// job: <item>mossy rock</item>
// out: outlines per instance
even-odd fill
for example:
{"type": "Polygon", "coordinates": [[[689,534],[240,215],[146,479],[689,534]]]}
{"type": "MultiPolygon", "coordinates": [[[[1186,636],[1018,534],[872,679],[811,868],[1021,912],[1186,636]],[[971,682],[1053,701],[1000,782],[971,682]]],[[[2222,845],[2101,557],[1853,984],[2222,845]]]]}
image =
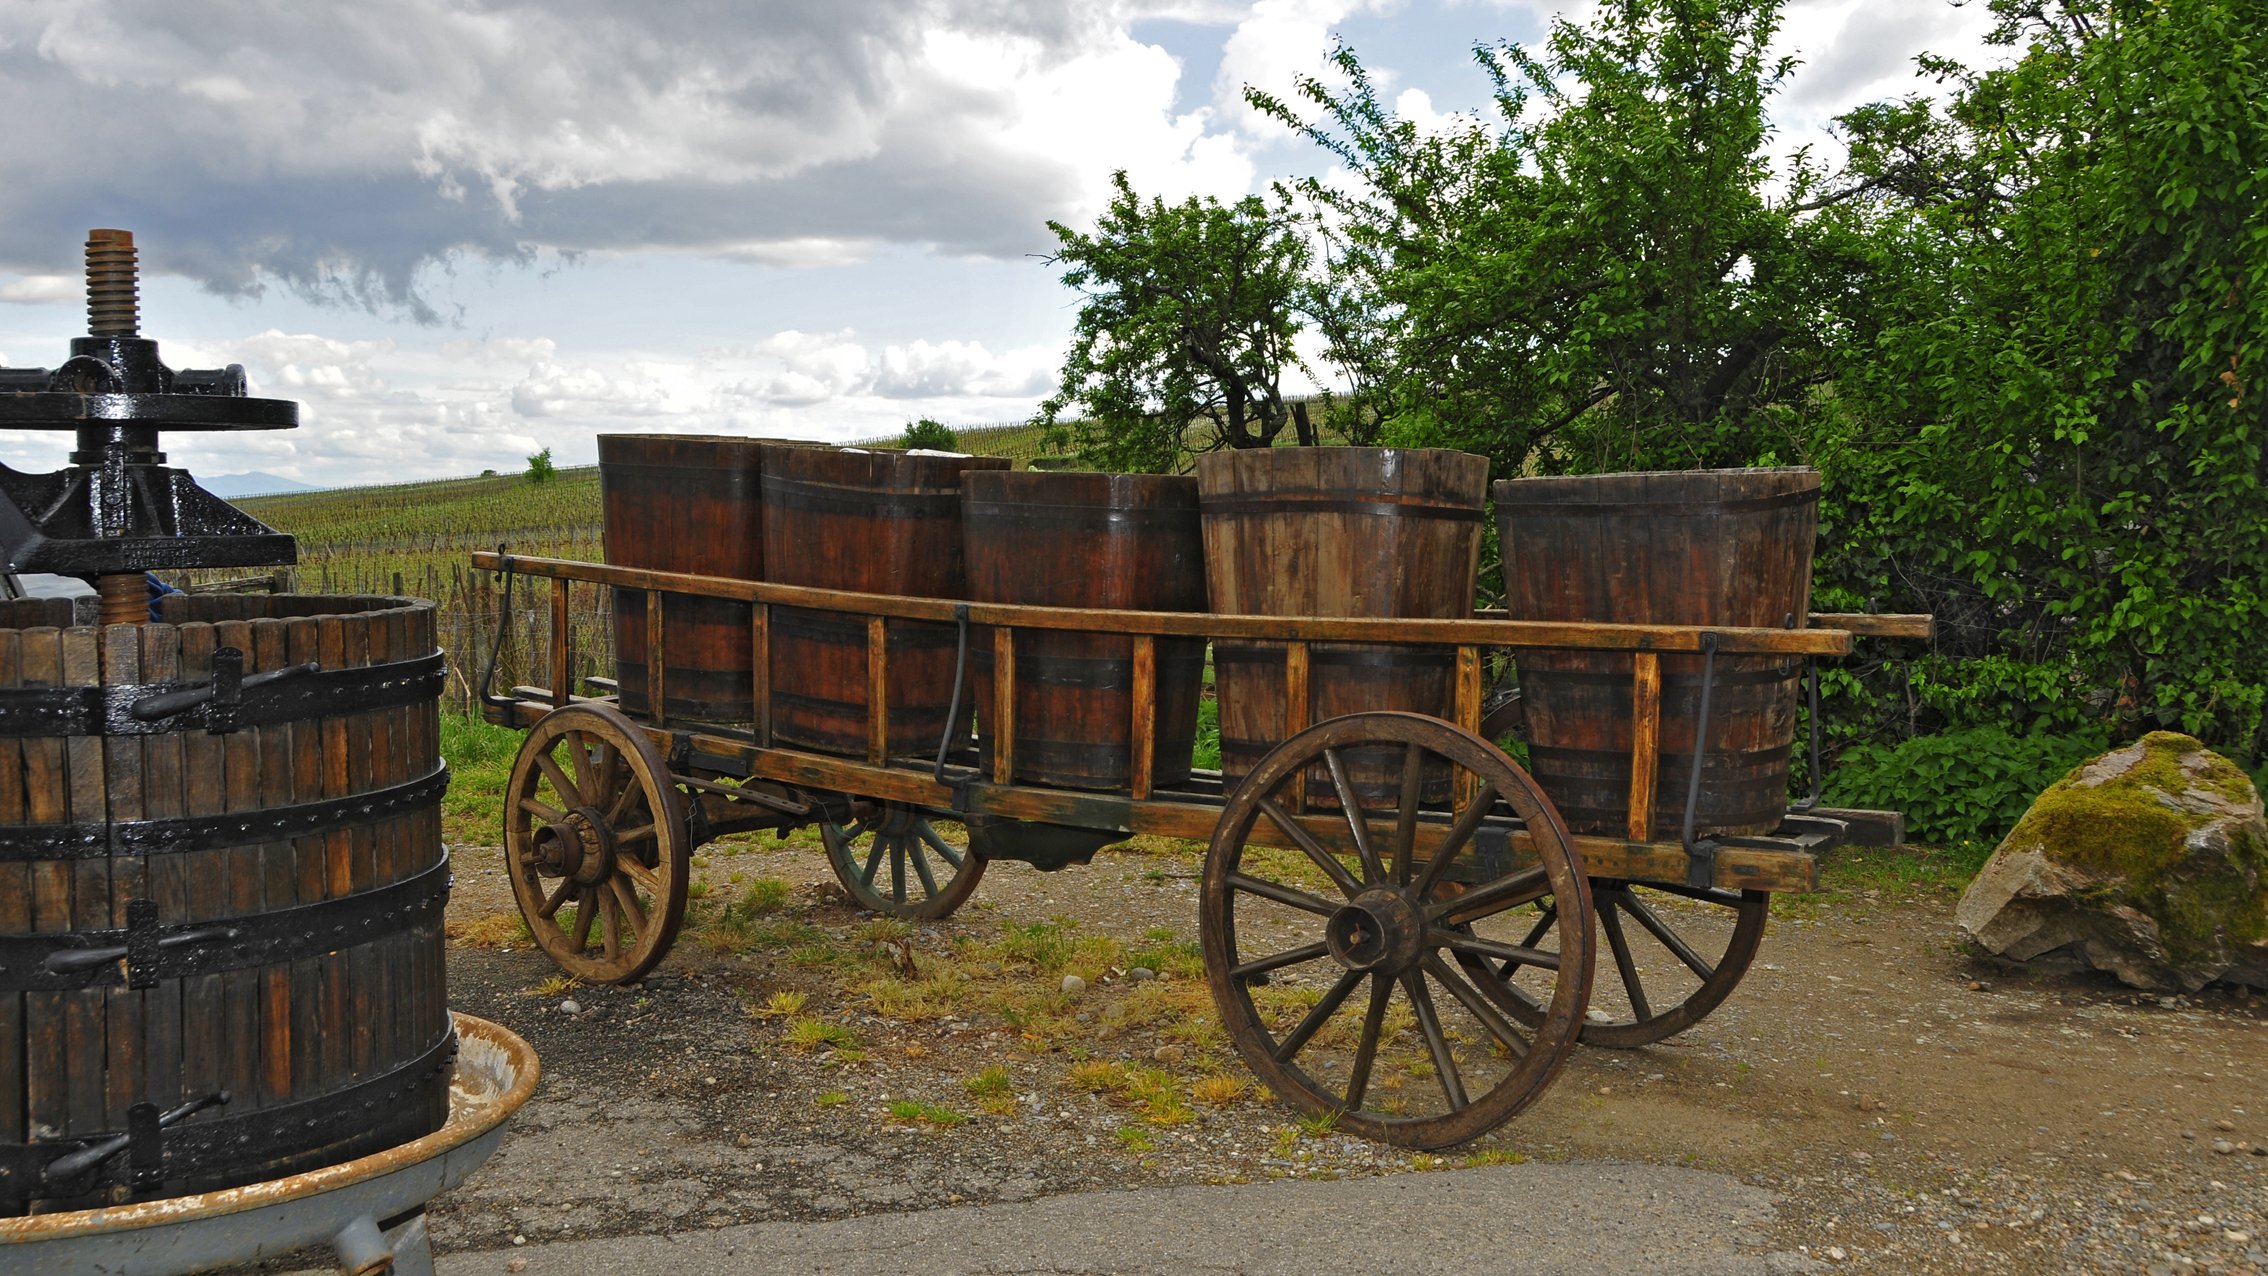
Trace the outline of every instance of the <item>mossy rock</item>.
{"type": "Polygon", "coordinates": [[[2130,985],[2161,991],[2191,991],[2217,979],[2268,987],[2268,824],[2260,795],[2244,771],[2186,735],[2159,731],[2080,766],[2039,796],[1963,895],[1955,919],[1986,951],[2015,960],[2069,963],[2108,971],[2130,985]]]}

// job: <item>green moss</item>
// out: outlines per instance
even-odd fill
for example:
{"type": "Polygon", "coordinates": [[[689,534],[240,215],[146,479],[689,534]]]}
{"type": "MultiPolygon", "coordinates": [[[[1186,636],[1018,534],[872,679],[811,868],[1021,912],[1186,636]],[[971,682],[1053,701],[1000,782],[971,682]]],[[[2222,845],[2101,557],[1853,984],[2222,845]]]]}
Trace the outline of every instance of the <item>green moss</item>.
{"type": "Polygon", "coordinates": [[[2092,908],[2129,903],[2155,919],[2169,956],[2179,963],[2210,957],[2228,942],[2249,943],[2268,934],[2268,844],[2239,830],[2223,863],[2200,858],[2185,845],[2188,835],[2217,816],[2174,805],[2187,791],[2207,792],[2235,806],[2249,802],[2252,782],[2242,770],[2188,736],[2156,731],[2137,743],[2142,754],[2121,774],[2099,784],[2082,783],[2087,767],[2079,768],[2042,794],[2008,838],[2011,847],[2042,850],[2055,860],[2105,880],[2082,895],[2092,908]]]}

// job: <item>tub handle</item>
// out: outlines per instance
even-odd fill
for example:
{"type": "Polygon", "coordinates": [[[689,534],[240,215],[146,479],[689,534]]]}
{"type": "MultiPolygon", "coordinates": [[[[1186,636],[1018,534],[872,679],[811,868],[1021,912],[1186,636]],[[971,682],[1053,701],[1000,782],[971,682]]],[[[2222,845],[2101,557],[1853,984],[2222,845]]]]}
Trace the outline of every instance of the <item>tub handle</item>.
{"type": "Polygon", "coordinates": [[[244,693],[269,684],[321,671],[320,663],[311,661],[247,676],[242,673],[244,653],[236,647],[223,647],[213,652],[213,680],[207,685],[147,696],[135,701],[128,712],[135,720],[153,722],[178,715],[204,704],[207,732],[222,735],[237,730],[236,714],[242,704],[244,693]]]}
{"type": "Polygon", "coordinates": [[[145,1188],[159,1185],[164,1178],[161,1132],[206,1108],[227,1104],[232,1096],[222,1089],[161,1113],[154,1103],[141,1102],[128,1109],[128,1132],[111,1135],[48,1163],[42,1170],[43,1185],[58,1189],[84,1176],[118,1154],[132,1147],[132,1186],[145,1188]]]}

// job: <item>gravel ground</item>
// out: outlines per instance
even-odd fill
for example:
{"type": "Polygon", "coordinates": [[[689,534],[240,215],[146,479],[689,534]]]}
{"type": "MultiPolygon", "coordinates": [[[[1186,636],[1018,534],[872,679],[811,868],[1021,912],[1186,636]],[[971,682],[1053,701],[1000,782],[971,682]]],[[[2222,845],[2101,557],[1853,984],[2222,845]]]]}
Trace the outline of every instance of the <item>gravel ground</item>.
{"type": "Polygon", "coordinates": [[[754,841],[705,853],[706,910],[773,880],[788,886],[755,938],[714,943],[713,910],[648,982],[632,989],[567,987],[542,955],[510,937],[510,906],[493,849],[459,848],[453,1002],[525,1034],[545,1060],[545,1082],[495,1160],[433,1210],[433,1232],[443,1253],[491,1252],[503,1272],[519,1244],[1022,1201],[1081,1190],[1402,1174],[1521,1162],[1646,1163],[1723,1172],[1770,1195],[1756,1244],[1791,1271],[2079,1273],[2268,1273],[2268,1011],[2259,997],[2218,986],[2194,997],[2144,997],[2097,978],[2035,975],[1980,963],[1960,946],[1945,889],[1869,889],[1866,874],[1830,874],[1842,887],[1779,903],[1757,966],[1725,1007],[1678,1039],[1632,1052],[1582,1048],[1536,1106],[1491,1136],[1442,1156],[1414,1155],[1317,1128],[1252,1089],[1197,1102],[1205,1077],[1243,1075],[1232,1051],[1194,1029],[1203,981],[1185,969],[1142,980],[1115,965],[1067,999],[1053,976],[998,957],[1001,937],[1041,923],[1115,953],[1195,933],[1196,857],[1179,847],[1103,853],[1094,865],[1051,875],[995,864],[971,904],[951,921],[898,932],[848,908],[809,848],[754,841]],[[1079,1084],[1099,1064],[1156,1070],[1187,1100],[1187,1115],[1156,1124],[1125,1094],[1079,1084]],[[944,1006],[880,1001],[905,962],[924,980],[962,980],[944,1006]],[[1159,1003],[1181,1007],[1152,1022],[1130,1012],[1159,1003]]]}

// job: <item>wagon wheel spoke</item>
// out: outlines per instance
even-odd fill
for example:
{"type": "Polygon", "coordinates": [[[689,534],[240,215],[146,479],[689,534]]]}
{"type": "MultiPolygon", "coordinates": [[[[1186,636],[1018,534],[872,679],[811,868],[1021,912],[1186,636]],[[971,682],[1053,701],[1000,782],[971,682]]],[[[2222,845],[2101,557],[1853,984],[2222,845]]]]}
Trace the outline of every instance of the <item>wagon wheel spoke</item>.
{"type": "Polygon", "coordinates": [[[619,960],[621,952],[621,920],[618,903],[611,891],[598,893],[598,899],[603,915],[600,930],[605,955],[609,961],[619,960]]]}
{"type": "Polygon", "coordinates": [[[1273,900],[1304,911],[1327,917],[1336,912],[1339,905],[1302,891],[1270,881],[1238,873],[1229,875],[1227,883],[1232,888],[1273,900]]]}
{"type": "Polygon", "coordinates": [[[606,806],[606,818],[610,823],[619,821],[627,816],[634,805],[642,805],[643,794],[642,787],[635,775],[629,773],[626,766],[620,786],[606,806]]]}
{"type": "Polygon", "coordinates": [[[1518,1058],[1527,1052],[1527,1043],[1482,992],[1440,958],[1437,953],[1429,953],[1424,961],[1425,970],[1474,1016],[1505,1049],[1508,1055],[1518,1058]]]}
{"type": "Polygon", "coordinates": [[[1456,953],[1458,964],[1476,986],[1500,1009],[1522,1023],[1532,1025],[1542,1020],[1545,1009],[1522,988],[1510,980],[1518,966],[1507,962],[1501,971],[1493,972],[1486,961],[1470,954],[1456,953]]]}
{"type": "Polygon", "coordinates": [[[1557,920],[1557,910],[1547,902],[1541,905],[1539,919],[1521,943],[1522,947],[1533,947],[1547,933],[1553,928],[1557,920]]]}
{"type": "Polygon", "coordinates": [[[657,837],[658,829],[654,823],[646,823],[633,828],[616,832],[614,840],[618,847],[637,843],[653,841],[657,837]]]}
{"type": "Polygon", "coordinates": [[[1496,959],[1505,963],[1508,968],[1525,965],[1548,970],[1561,969],[1561,959],[1559,954],[1530,946],[1507,944],[1462,931],[1434,927],[1427,930],[1427,943],[1457,952],[1496,959]]]}
{"type": "MultiPolygon", "coordinates": [[[[924,819],[917,827],[917,834],[928,847],[956,870],[963,868],[963,857],[936,834],[930,823],[924,819]]],[[[932,885],[932,894],[936,890],[932,885]]]]}
{"type": "Polygon", "coordinates": [[[1762,892],[1687,887],[1682,884],[1604,880],[1593,884],[1598,906],[1598,930],[1613,958],[1617,986],[1603,991],[1620,993],[1619,1005],[1611,996],[1594,1001],[1594,1014],[1583,1030],[1584,1041],[1613,1048],[1631,1048],[1663,1040],[1694,1025],[1724,1002],[1745,975],[1762,940],[1769,913],[1769,897],[1762,892]],[[1658,962],[1650,973],[1640,962],[1639,945],[1650,941],[1675,960],[1674,966],[1658,962]],[[1693,905],[1672,910],[1659,909],[1648,898],[1693,905]],[[1639,928],[1625,926],[1623,917],[1635,919],[1639,928]]]}
{"type": "Polygon", "coordinates": [[[1538,899],[1551,893],[1549,874],[1542,868],[1531,868],[1443,900],[1429,904],[1428,911],[1436,920],[1447,925],[1469,924],[1494,914],[1538,899]]]}
{"type": "Polygon", "coordinates": [[[1610,902],[1632,916],[1666,948],[1701,979],[1708,980],[1716,974],[1716,967],[1698,954],[1684,939],[1662,921],[1645,902],[1627,892],[1618,892],[1610,902]]]}
{"type": "Polygon", "coordinates": [[[1241,980],[1250,980],[1253,976],[1318,959],[1328,954],[1328,946],[1321,941],[1246,962],[1232,968],[1230,977],[1241,980]]]}
{"type": "Polygon", "coordinates": [[[889,843],[891,887],[891,896],[893,901],[901,905],[905,902],[905,839],[901,837],[892,837],[889,843]]]}
{"type": "Polygon", "coordinates": [[[550,782],[554,790],[568,806],[575,807],[586,805],[577,787],[571,782],[548,752],[535,755],[535,765],[550,782]]]}
{"type": "Polygon", "coordinates": [[[1412,882],[1416,834],[1422,799],[1422,781],[1424,752],[1413,742],[1405,748],[1399,796],[1399,806],[1394,845],[1394,878],[1397,884],[1406,886],[1412,882]]]}
{"type": "Polygon", "coordinates": [[[873,841],[863,867],[859,875],[862,882],[869,890],[873,889],[876,875],[887,849],[886,838],[877,835],[873,841]]]}
{"type": "Polygon", "coordinates": [[[1279,1062],[1287,1062],[1298,1054],[1333,1015],[1364,976],[1364,972],[1350,970],[1344,972],[1294,1029],[1277,1044],[1273,1053],[1279,1062]]]}
{"type": "Polygon", "coordinates": [[[522,797],[519,801],[519,810],[544,823],[556,823],[565,818],[564,812],[533,797],[522,797]]]}
{"type": "Polygon", "coordinates": [[[600,786],[598,769],[595,764],[593,742],[586,735],[574,734],[566,737],[567,750],[578,793],[585,795],[583,802],[592,805],[602,805],[610,795],[600,786]]]}
{"type": "Polygon", "coordinates": [[[645,908],[639,903],[634,886],[623,876],[618,875],[610,880],[609,884],[617,902],[619,918],[628,926],[628,938],[634,941],[644,933],[649,923],[645,908]]]}
{"type": "Polygon", "coordinates": [[[1388,876],[1371,839],[1369,824],[1344,760],[1336,750],[1326,749],[1324,755],[1325,763],[1364,870],[1364,884],[1381,882],[1388,876]]]}
{"type": "Polygon", "coordinates": [[[1432,998],[1426,987],[1423,974],[1412,970],[1401,976],[1405,992],[1411,1002],[1451,1112],[1460,1112],[1470,1104],[1462,1078],[1441,1026],[1432,998]]]}
{"type": "Polygon", "coordinates": [[[638,888],[647,892],[650,898],[660,898],[665,892],[665,887],[653,869],[633,858],[618,859],[616,866],[619,872],[628,877],[638,888]]]}
{"type": "Polygon", "coordinates": [[[1260,808],[1279,829],[1303,852],[1350,898],[1361,891],[1361,886],[1338,859],[1325,849],[1301,823],[1271,799],[1263,797],[1260,801],[1260,808]]]}
{"type": "Polygon", "coordinates": [[[576,891],[578,884],[572,879],[563,879],[555,889],[545,898],[538,915],[545,919],[553,918],[571,895],[576,891]]]}
{"type": "Polygon", "coordinates": [[[1471,803],[1461,812],[1440,845],[1436,847],[1415,887],[1416,894],[1421,898],[1429,898],[1449,864],[1470,841],[1499,798],[1497,788],[1492,784],[1482,788],[1471,803]]]}
{"type": "Polygon", "coordinates": [[[1370,1001],[1366,1010],[1345,1096],[1345,1108],[1359,1111],[1367,1091],[1393,989],[1393,982],[1383,975],[1373,975],[1370,1001]]]}
{"type": "Polygon", "coordinates": [[[1638,1020],[1643,1021],[1653,1017],[1616,908],[1617,892],[1608,894],[1604,906],[1598,909],[1597,915],[1600,927],[1607,940],[1626,994],[1638,1020]]]}
{"type": "Polygon", "coordinates": [[[596,891],[585,885],[578,890],[577,911],[573,936],[573,946],[578,953],[587,950],[591,932],[598,918],[596,891]]]}
{"type": "Polygon", "coordinates": [[[940,893],[938,884],[931,867],[919,841],[907,842],[907,849],[911,864],[920,882],[927,897],[934,897],[940,893]]]}

